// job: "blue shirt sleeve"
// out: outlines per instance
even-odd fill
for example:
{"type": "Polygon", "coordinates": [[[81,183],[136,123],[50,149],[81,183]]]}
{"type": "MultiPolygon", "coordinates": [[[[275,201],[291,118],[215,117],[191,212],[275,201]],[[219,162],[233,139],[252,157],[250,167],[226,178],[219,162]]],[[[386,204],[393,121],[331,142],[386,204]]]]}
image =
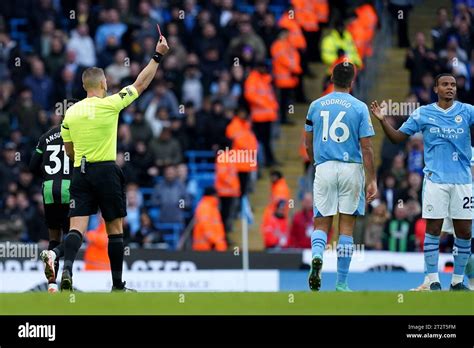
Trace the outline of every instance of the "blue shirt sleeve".
{"type": "Polygon", "coordinates": [[[313,120],[314,108],[314,103],[315,102],[311,103],[309,108],[308,111],[305,123],[305,131],[308,132],[312,132],[313,130],[313,120]]]}
{"type": "Polygon", "coordinates": [[[402,125],[398,130],[408,135],[412,135],[420,131],[420,126],[419,122],[420,116],[420,108],[417,108],[402,125]]]}
{"type": "Polygon", "coordinates": [[[362,105],[361,116],[361,120],[359,128],[359,138],[370,137],[375,135],[374,129],[371,121],[369,112],[367,107],[368,106],[364,104],[362,105]]]}
{"type": "Polygon", "coordinates": [[[469,125],[473,125],[474,123],[474,106],[470,104],[465,103],[464,105],[466,106],[469,116],[469,125]]]}

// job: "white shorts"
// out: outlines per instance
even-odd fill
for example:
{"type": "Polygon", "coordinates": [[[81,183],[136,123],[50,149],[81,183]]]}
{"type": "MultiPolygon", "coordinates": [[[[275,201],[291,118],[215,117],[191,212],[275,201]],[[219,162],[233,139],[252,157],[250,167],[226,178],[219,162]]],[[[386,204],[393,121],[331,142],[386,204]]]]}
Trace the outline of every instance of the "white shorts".
{"type": "Polygon", "coordinates": [[[422,217],[426,219],[443,219],[447,217],[454,219],[473,219],[472,184],[442,184],[434,183],[425,177],[423,184],[423,188],[422,201],[423,205],[422,212],[422,217]]]}
{"type": "Polygon", "coordinates": [[[315,171],[315,176],[313,188],[314,194],[314,216],[319,217],[334,216],[338,212],[350,215],[364,215],[365,211],[365,177],[363,165],[359,163],[348,163],[336,161],[328,161],[316,166],[315,171]]]}

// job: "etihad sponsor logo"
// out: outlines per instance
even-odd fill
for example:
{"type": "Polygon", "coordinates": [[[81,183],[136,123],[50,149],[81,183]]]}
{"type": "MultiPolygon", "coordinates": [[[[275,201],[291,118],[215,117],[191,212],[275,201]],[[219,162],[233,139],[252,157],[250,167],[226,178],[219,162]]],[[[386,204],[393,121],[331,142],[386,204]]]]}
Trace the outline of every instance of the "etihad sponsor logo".
{"type": "Polygon", "coordinates": [[[435,134],[439,137],[448,138],[456,138],[460,135],[464,133],[464,129],[463,128],[459,128],[439,127],[431,127],[429,131],[430,131],[431,134],[435,134]]]}

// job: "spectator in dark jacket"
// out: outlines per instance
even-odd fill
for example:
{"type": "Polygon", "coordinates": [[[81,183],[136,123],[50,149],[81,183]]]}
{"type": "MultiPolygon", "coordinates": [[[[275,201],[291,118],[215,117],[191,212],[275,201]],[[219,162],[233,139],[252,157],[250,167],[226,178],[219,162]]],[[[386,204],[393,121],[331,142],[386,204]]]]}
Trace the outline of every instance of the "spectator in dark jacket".
{"type": "Polygon", "coordinates": [[[410,86],[413,88],[422,86],[422,76],[427,72],[434,72],[437,65],[437,57],[435,53],[426,46],[425,35],[421,32],[416,33],[416,42],[415,47],[408,51],[406,59],[405,66],[410,72],[410,86]]]}
{"type": "Polygon", "coordinates": [[[447,8],[443,7],[439,7],[437,11],[437,22],[436,27],[432,28],[431,32],[433,43],[433,48],[435,53],[439,53],[441,49],[443,49],[446,45],[448,36],[453,30],[451,23],[449,20],[447,8]]]}
{"type": "Polygon", "coordinates": [[[217,100],[212,103],[212,109],[211,116],[208,120],[208,122],[206,125],[206,138],[207,142],[206,146],[208,150],[216,150],[219,148],[225,148],[225,146],[230,146],[230,141],[225,136],[225,131],[227,126],[231,120],[225,117],[224,108],[222,102],[219,100],[217,100]]]}
{"type": "Polygon", "coordinates": [[[10,142],[5,145],[3,152],[3,161],[0,161],[0,192],[3,193],[7,191],[8,185],[13,179],[19,177],[21,166],[17,156],[17,149],[15,143],[10,142]]]}
{"type": "Polygon", "coordinates": [[[30,88],[33,94],[33,101],[41,106],[44,110],[50,110],[52,106],[53,87],[53,83],[50,77],[45,74],[44,63],[38,58],[34,58],[31,63],[32,74],[26,77],[24,83],[28,88],[30,88]]]}
{"type": "Polygon", "coordinates": [[[183,158],[182,152],[180,144],[178,140],[172,137],[172,134],[170,126],[165,126],[162,131],[159,138],[152,140],[149,146],[151,151],[153,155],[155,164],[160,168],[170,165],[174,165],[182,162],[183,158]]]}
{"type": "Polygon", "coordinates": [[[159,223],[184,223],[185,219],[184,212],[184,208],[189,206],[190,204],[189,198],[184,185],[178,178],[176,166],[172,165],[164,168],[164,180],[159,184],[155,186],[152,198],[153,204],[160,208],[159,223]]]}
{"type": "Polygon", "coordinates": [[[130,164],[136,169],[137,179],[137,183],[141,186],[149,187],[153,185],[154,176],[155,178],[159,173],[158,168],[154,166],[153,155],[147,146],[145,142],[139,140],[135,145],[134,149],[131,154],[130,159],[130,164]]]}
{"type": "Polygon", "coordinates": [[[397,202],[399,198],[399,192],[397,188],[396,187],[396,180],[394,176],[390,174],[389,174],[385,176],[383,184],[383,188],[381,193],[381,197],[384,202],[386,202],[389,213],[393,212],[394,206],[399,202],[397,202]]]}
{"type": "Polygon", "coordinates": [[[132,123],[130,125],[130,129],[133,143],[140,141],[147,143],[152,139],[153,135],[150,125],[146,122],[144,118],[143,113],[137,111],[134,114],[132,123]]]}
{"type": "Polygon", "coordinates": [[[0,241],[20,241],[21,235],[25,228],[24,221],[22,220],[20,212],[17,206],[17,198],[15,194],[9,194],[6,198],[3,206],[0,212],[0,241]]]}

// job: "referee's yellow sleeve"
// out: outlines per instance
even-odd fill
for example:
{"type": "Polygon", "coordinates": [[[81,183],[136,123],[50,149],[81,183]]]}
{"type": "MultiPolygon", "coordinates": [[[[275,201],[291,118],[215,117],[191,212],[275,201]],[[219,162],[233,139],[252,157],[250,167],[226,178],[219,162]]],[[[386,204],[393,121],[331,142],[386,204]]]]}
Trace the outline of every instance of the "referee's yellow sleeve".
{"type": "Polygon", "coordinates": [[[115,109],[119,111],[125,108],[129,105],[136,99],[138,98],[138,92],[134,86],[133,85],[129,85],[129,86],[124,87],[121,91],[106,98],[113,106],[115,109]]]}
{"type": "Polygon", "coordinates": [[[66,121],[66,119],[64,119],[61,126],[61,137],[62,137],[64,142],[72,142],[72,139],[71,139],[69,127],[66,121]]]}

